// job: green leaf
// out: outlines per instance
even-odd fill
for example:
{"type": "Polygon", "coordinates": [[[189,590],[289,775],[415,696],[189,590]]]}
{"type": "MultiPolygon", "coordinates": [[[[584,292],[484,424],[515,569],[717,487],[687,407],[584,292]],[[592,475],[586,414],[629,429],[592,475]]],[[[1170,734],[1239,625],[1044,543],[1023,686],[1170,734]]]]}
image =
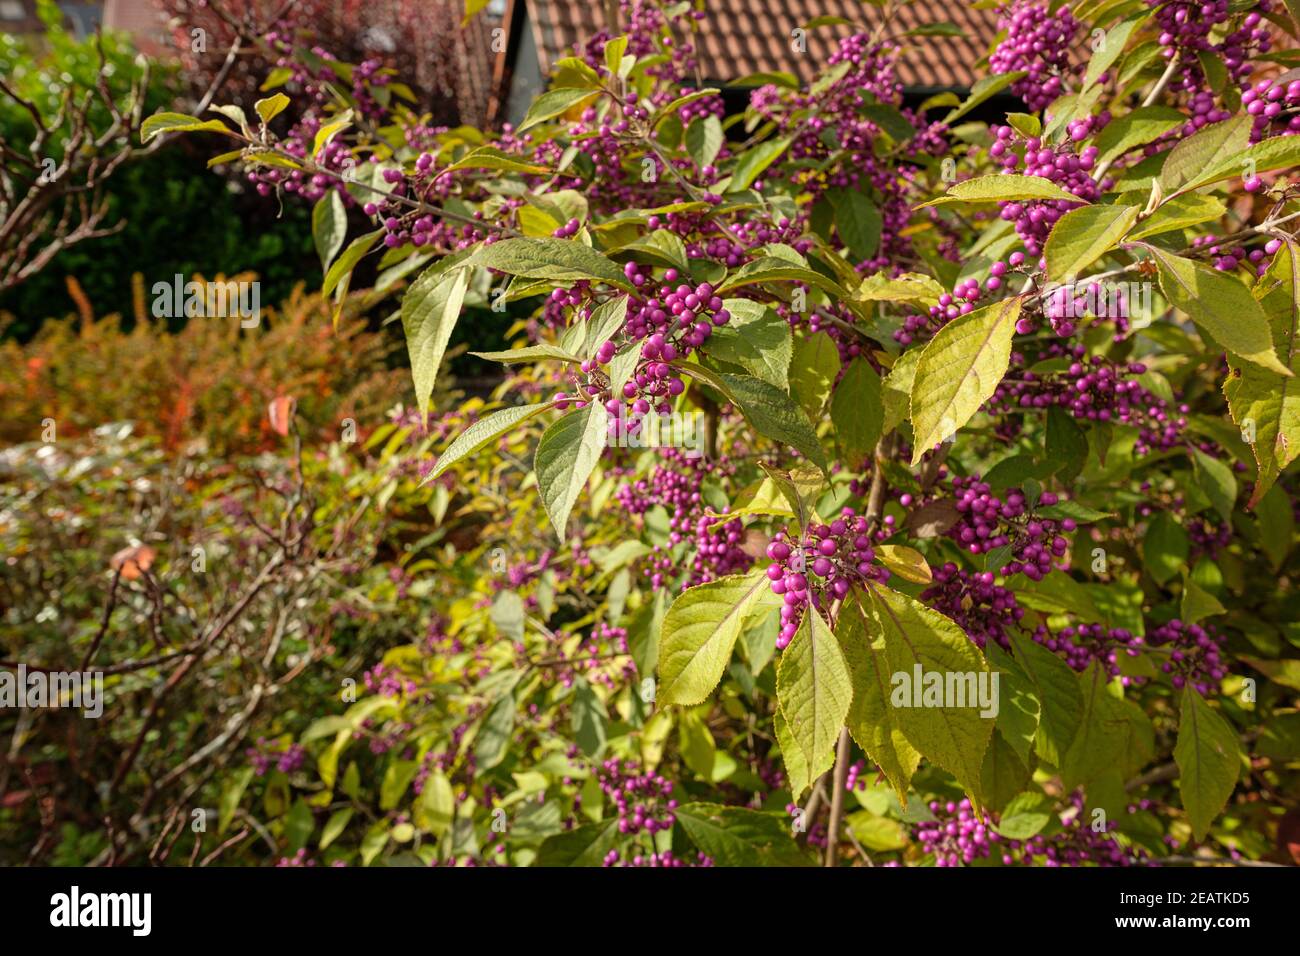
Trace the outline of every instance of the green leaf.
{"type": "Polygon", "coordinates": [[[462,268],[443,273],[422,274],[407,291],[402,301],[401,312],[417,403],[422,415],[427,414],[436,379],[449,339],[459,317],[469,282],[470,270],[462,268]]]}
{"type": "Polygon", "coordinates": [[[483,169],[532,175],[549,173],[547,167],[523,161],[494,147],[482,146],[474,149],[460,159],[449,165],[443,172],[448,173],[468,169],[483,169]]]}
{"type": "Polygon", "coordinates": [[[289,97],[280,92],[269,97],[255,101],[254,107],[264,126],[270,123],[272,119],[289,106],[290,102],[289,97]]]}
{"type": "Polygon", "coordinates": [[[1070,485],[1082,470],[1088,459],[1088,445],[1086,433],[1066,411],[1058,406],[1052,406],[1048,409],[1045,448],[1048,461],[1054,464],[1061,481],[1070,485]]]}
{"type": "Polygon", "coordinates": [[[1047,260],[1047,278],[1053,282],[1077,279],[1082,276],[1084,270],[1115,247],[1135,223],[1140,211],[1137,207],[1121,205],[1092,205],[1071,210],[1059,219],[1052,229],[1044,248],[1044,254],[1047,260]]]}
{"type": "Polygon", "coordinates": [[[877,273],[863,279],[860,286],[850,296],[857,301],[889,301],[928,307],[936,305],[945,290],[933,278],[915,273],[906,273],[892,278],[882,273],[877,273]]]}
{"type": "Polygon", "coordinates": [[[1227,721],[1210,707],[1192,687],[1185,686],[1182,695],[1179,729],[1173,756],[1180,772],[1180,793],[1196,840],[1205,839],[1215,817],[1222,811],[1234,789],[1240,772],[1240,747],[1235,733],[1227,721]]]}
{"type": "Polygon", "coordinates": [[[763,867],[768,866],[812,866],[812,862],[793,839],[789,821],[781,815],[757,811],[745,808],[704,803],[688,803],[677,808],[673,815],[690,840],[719,866],[763,867]]]}
{"type": "Polygon", "coordinates": [[[1254,118],[1243,112],[1231,119],[1206,126],[1190,136],[1179,141],[1168,155],[1160,173],[1159,182],[1163,195],[1171,199],[1178,191],[1194,189],[1191,185],[1205,170],[1217,167],[1239,155],[1247,148],[1254,118]]]}
{"type": "MultiPolygon", "coordinates": [[[[748,422],[761,434],[770,439],[795,449],[825,472],[827,467],[825,455],[816,433],[805,414],[786,393],[767,382],[750,376],[725,374],[717,376],[725,386],[727,396],[735,403],[748,422]]],[[[692,366],[682,366],[689,371],[692,366]]]]}
{"type": "Polygon", "coordinates": [[[1187,533],[1168,512],[1161,511],[1150,520],[1147,532],[1143,539],[1143,553],[1144,565],[1153,578],[1161,585],[1168,583],[1186,567],[1190,546],[1187,533]]]}
{"type": "Polygon", "coordinates": [[[380,809],[391,810],[400,802],[419,769],[419,761],[390,759],[381,782],[380,793],[380,809]]]}
{"type": "Polygon", "coordinates": [[[694,119],[687,128],[685,136],[687,149],[698,168],[713,165],[725,140],[721,122],[716,116],[694,119]]]}
{"type": "Polygon", "coordinates": [[[567,414],[550,425],[542,435],[535,452],[534,465],[540,495],[547,513],[560,539],[564,540],[569,515],[581,491],[586,484],[605,446],[607,439],[607,412],[599,402],[593,401],[584,408],[567,414]]]}
{"type": "Polygon", "coordinates": [[[760,143],[739,155],[734,166],[728,191],[737,192],[747,189],[789,146],[793,142],[794,136],[786,136],[760,143]]]}
{"type": "Polygon", "coordinates": [[[422,831],[441,837],[451,828],[455,813],[455,801],[451,784],[441,771],[434,770],[425,779],[420,796],[413,806],[413,820],[422,831]]]}
{"type": "Polygon", "coordinates": [[[781,754],[792,796],[797,800],[807,791],[820,776],[832,767],[834,760],[834,754],[827,755],[821,764],[811,767],[807,763],[798,745],[793,738],[786,721],[778,706],[773,713],[774,732],[781,754]]]}
{"type": "Polygon", "coordinates": [[[661,708],[675,704],[689,706],[700,703],[707,698],[722,677],[747,614],[756,603],[765,599],[773,602],[777,599],[770,593],[770,584],[761,568],[743,576],[729,576],[689,588],[677,596],[664,618],[659,644],[659,684],[656,702],[661,708]]]}
{"type": "Polygon", "coordinates": [[[631,292],[631,289],[622,270],[612,260],[578,241],[550,238],[512,238],[481,247],[471,260],[472,264],[527,278],[562,280],[599,280],[631,292]]]}
{"type": "Polygon", "coordinates": [[[858,358],[852,361],[833,393],[831,405],[831,416],[837,439],[847,456],[860,457],[872,453],[883,431],[884,409],[881,378],[866,360],[858,358]]]}
{"type": "Polygon", "coordinates": [[[883,640],[870,638],[858,601],[850,600],[843,603],[837,623],[836,635],[850,674],[852,698],[846,721],[849,732],[858,745],[880,768],[894,788],[901,804],[906,805],[908,788],[921,756],[903,734],[890,702],[891,676],[884,652],[883,640]]]}
{"type": "Polygon", "coordinates": [[[1063,781],[1067,791],[1087,783],[1114,766],[1121,756],[1127,739],[1127,715],[1120,700],[1110,692],[1111,678],[1094,659],[1078,677],[1081,692],[1082,706],[1077,732],[1060,766],[1063,781]]]}
{"type": "Polygon", "coordinates": [[[809,766],[819,764],[833,751],[848,712],[853,692],[848,667],[833,632],[814,608],[806,611],[797,633],[782,653],[777,670],[777,700],[792,737],[809,766]]]}
{"type": "Polygon", "coordinates": [[[1206,618],[1225,613],[1225,608],[1213,595],[1199,587],[1185,574],[1180,605],[1180,619],[1186,624],[1195,624],[1206,618]]]}
{"type": "Polygon", "coordinates": [[[574,682],[574,694],[570,709],[571,729],[574,741],[587,757],[597,758],[604,749],[606,741],[606,724],[608,716],[605,706],[585,678],[578,676],[574,682]]]}
{"type": "Polygon", "coordinates": [[[949,127],[959,118],[1002,91],[1018,80],[1027,76],[1026,71],[1013,71],[1009,73],[986,76],[977,81],[966,100],[943,118],[942,122],[949,127]]]}
{"type": "Polygon", "coordinates": [[[1065,661],[1046,648],[1024,635],[1012,634],[1010,638],[1016,661],[1032,685],[1042,708],[1034,747],[1041,758],[1054,766],[1060,766],[1076,734],[1083,710],[1083,701],[1080,684],[1075,673],[1065,661]]]}
{"type": "Polygon", "coordinates": [[[1091,86],[1118,60],[1134,30],[1144,22],[1144,18],[1138,17],[1123,21],[1104,32],[1102,45],[1094,50],[1088,64],[1082,88],[1086,89],[1091,86]]]}
{"type": "Polygon", "coordinates": [[[840,238],[857,261],[869,260],[875,256],[879,248],[883,224],[880,212],[866,196],[857,190],[836,190],[829,194],[834,211],[835,226],[840,238]]]}
{"type": "Polygon", "coordinates": [[[343,833],[355,812],[354,808],[346,807],[331,814],[323,829],[318,844],[318,848],[323,851],[337,839],[343,833]]]}
{"type": "Polygon", "coordinates": [[[517,128],[517,133],[522,133],[533,126],[559,116],[596,95],[596,91],[585,88],[558,88],[542,94],[533,101],[524,119],[517,128]]]}
{"type": "Polygon", "coordinates": [[[628,296],[624,295],[609,299],[597,306],[586,323],[586,333],[583,353],[586,358],[593,358],[599,348],[624,326],[628,307],[628,296]]]}
{"type": "Polygon", "coordinates": [[[523,639],[525,624],[525,608],[522,600],[515,591],[501,590],[493,600],[489,614],[491,620],[498,634],[509,641],[516,643],[523,639]]]}
{"type": "Polygon", "coordinates": [[[534,865],[538,867],[599,867],[610,850],[614,848],[619,836],[617,816],[612,816],[607,820],[585,824],[574,829],[549,836],[541,844],[534,865]]]}
{"type": "Polygon", "coordinates": [[[985,652],[991,667],[1001,675],[999,685],[1001,704],[995,723],[996,730],[1002,738],[1015,752],[1024,766],[1031,766],[1031,754],[1038,731],[1042,708],[1037,688],[1023,666],[995,641],[986,643],[985,652]]]}
{"type": "Polygon", "coordinates": [[[998,833],[1010,840],[1028,840],[1043,830],[1054,817],[1053,801],[1042,792],[1028,791],[1018,795],[1006,804],[996,828],[998,833]]]}
{"type": "MultiPolygon", "coordinates": [[[[945,701],[945,706],[899,706],[902,677],[914,685],[918,669],[923,675],[937,673],[946,684],[950,676],[969,677],[978,682],[980,674],[988,675],[988,665],[964,631],[950,619],[910,597],[887,588],[869,585],[865,593],[854,591],[871,638],[882,637],[893,687],[890,700],[897,723],[907,741],[924,756],[953,775],[973,797],[978,794],[984,756],[994,727],[993,719],[982,716],[978,701],[965,701],[968,706],[956,707],[954,701],[945,701]]],[[[911,687],[915,702],[922,700],[922,687],[911,687]]]]}
{"type": "Polygon", "coordinates": [[[233,773],[223,787],[219,801],[218,810],[218,833],[224,834],[232,821],[244,794],[254,775],[255,769],[251,766],[247,766],[233,773]]]}
{"type": "Polygon", "coordinates": [[[980,801],[993,812],[1000,812],[1006,804],[1030,782],[1031,771],[1013,745],[1007,741],[996,726],[984,757],[980,781],[980,801]]]}
{"type": "Polygon", "coordinates": [[[914,382],[917,365],[924,349],[915,348],[902,353],[882,381],[882,401],[884,408],[883,433],[888,434],[909,417],[910,413],[911,393],[914,382]]]}
{"type": "Polygon", "coordinates": [[[438,458],[436,466],[421,484],[434,480],[455,463],[475,453],[520,425],[554,406],[551,402],[501,409],[474,423],[459,435],[438,458]]]}
{"type": "Polygon", "coordinates": [[[553,359],[579,365],[583,358],[557,346],[545,343],[507,351],[491,352],[472,352],[468,354],[487,360],[510,364],[526,363],[544,359],[553,359]]]}
{"type": "Polygon", "coordinates": [[[187,115],[171,112],[159,112],[144,120],[140,128],[141,141],[146,144],[155,136],[171,132],[212,131],[233,135],[228,127],[219,120],[201,120],[187,115]]]}
{"type": "Polygon", "coordinates": [[[1191,450],[1195,464],[1198,483],[1225,522],[1230,525],[1238,491],[1237,482],[1231,467],[1226,463],[1209,455],[1194,446],[1191,450]]]}
{"type": "Polygon", "coordinates": [[[911,391],[911,413],[915,435],[912,464],[917,465],[925,453],[957,432],[992,395],[1008,368],[1012,341],[1022,302],[1020,296],[1000,301],[957,318],[942,328],[926,346],[918,361],[911,391]]]}
{"type": "Polygon", "coordinates": [[[513,694],[508,693],[497,699],[491,707],[479,728],[475,738],[475,754],[477,767],[481,771],[489,770],[499,764],[504,758],[511,742],[516,715],[516,704],[513,694]]]}
{"type": "Polygon", "coordinates": [[[812,422],[819,420],[836,378],[840,371],[840,359],[838,347],[828,334],[817,332],[801,340],[795,348],[789,376],[791,394],[812,422]]]}
{"type": "Polygon", "coordinates": [[[319,155],[322,148],[330,142],[334,136],[351,125],[352,115],[351,110],[345,110],[329,123],[321,126],[314,137],[311,155],[313,159],[319,155]]]}
{"type": "Polygon", "coordinates": [[[1097,135],[1095,143],[1099,151],[1097,158],[1098,163],[1110,163],[1130,150],[1154,142],[1162,136],[1186,123],[1187,117],[1179,110],[1163,106],[1144,106],[1133,110],[1111,122],[1097,135]]]}
{"type": "Polygon", "coordinates": [[[323,270],[327,270],[345,241],[347,229],[347,215],[338,191],[331,190],[314,205],[312,216],[312,232],[314,244],[320,258],[323,270]]]}
{"type": "Polygon", "coordinates": [[[1244,149],[1223,155],[1214,166],[1201,170],[1186,184],[1182,187],[1182,191],[1189,191],[1223,181],[1283,169],[1290,169],[1300,164],[1300,144],[1294,136],[1277,136],[1263,140],[1244,149]]]}
{"type": "Polygon", "coordinates": [[[726,278],[716,291],[720,295],[748,285],[771,282],[786,281],[800,282],[823,290],[842,299],[846,294],[838,284],[812,269],[797,265],[776,256],[767,256],[749,262],[726,278]]]}
{"type": "Polygon", "coordinates": [[[349,275],[354,268],[367,253],[382,234],[382,229],[355,238],[334,262],[326,273],[321,292],[322,297],[328,297],[345,277],[349,275]]]}
{"type": "MultiPolygon", "coordinates": [[[[1232,419],[1240,428],[1253,430],[1254,441],[1250,443],[1258,468],[1258,477],[1248,504],[1253,509],[1286,468],[1300,453],[1300,388],[1291,385],[1291,379],[1255,365],[1236,361],[1229,356],[1230,374],[1222,387],[1232,419]]],[[[1256,284],[1253,295],[1263,310],[1275,349],[1293,375],[1300,372],[1300,251],[1294,243],[1287,241],[1279,251],[1263,277],[1256,284]]]]}
{"type": "Polygon", "coordinates": [[[1226,207],[1222,201],[1212,196],[1188,193],[1163,203],[1152,215],[1138,223],[1129,233],[1128,239],[1132,241],[1174,230],[1179,230],[1206,222],[1219,221],[1226,213],[1226,207]]]}
{"type": "Polygon", "coordinates": [[[1011,174],[999,174],[977,177],[956,183],[950,187],[946,195],[922,204],[918,208],[939,205],[956,201],[977,202],[1051,200],[1084,203],[1082,199],[1043,177],[1011,174]]]}
{"type": "Polygon", "coordinates": [[[764,381],[785,392],[789,386],[789,370],[793,353],[793,339],[789,323],[783,319],[770,307],[752,300],[732,298],[724,300],[724,306],[733,316],[726,326],[716,327],[704,347],[705,353],[716,359],[738,365],[764,381]]]}
{"type": "Polygon", "coordinates": [[[1143,243],[1156,261],[1159,269],[1161,290],[1172,305],[1186,314],[1222,347],[1247,361],[1287,377],[1293,374],[1286,366],[1282,365],[1273,349],[1273,339],[1269,323],[1262,308],[1242,282],[1232,275],[1215,270],[1143,243]]]}

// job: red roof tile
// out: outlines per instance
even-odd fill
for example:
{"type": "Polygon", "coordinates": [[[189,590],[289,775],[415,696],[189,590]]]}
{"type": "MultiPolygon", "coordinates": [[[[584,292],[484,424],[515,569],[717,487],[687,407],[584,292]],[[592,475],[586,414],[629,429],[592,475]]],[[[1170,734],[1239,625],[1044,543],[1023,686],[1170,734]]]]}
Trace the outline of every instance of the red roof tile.
{"type": "MultiPolygon", "coordinates": [[[[878,8],[851,0],[709,0],[698,29],[702,74],[710,81],[728,82],[756,72],[786,71],[805,81],[812,79],[842,37],[864,29],[871,32],[881,26],[882,14],[878,8]],[[806,32],[804,52],[797,51],[794,32],[816,17],[842,17],[861,26],[840,25],[819,27],[806,32]]],[[[911,87],[970,87],[977,78],[976,68],[998,30],[993,10],[973,9],[965,3],[918,0],[897,10],[889,32],[894,37],[914,28],[948,22],[957,25],[965,35],[956,37],[935,36],[920,38],[906,48],[898,67],[900,81],[911,87]]],[[[525,0],[536,34],[544,70],[601,29],[621,32],[608,21],[608,4],[599,0],[525,0]]]]}

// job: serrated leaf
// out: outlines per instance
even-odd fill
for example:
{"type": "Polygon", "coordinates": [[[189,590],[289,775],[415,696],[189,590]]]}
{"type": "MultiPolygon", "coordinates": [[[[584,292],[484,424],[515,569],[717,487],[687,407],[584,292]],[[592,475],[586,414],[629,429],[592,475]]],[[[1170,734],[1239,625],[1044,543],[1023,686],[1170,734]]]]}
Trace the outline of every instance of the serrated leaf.
{"type": "Polygon", "coordinates": [[[602,404],[592,401],[584,408],[569,413],[550,425],[539,440],[534,459],[534,465],[540,497],[559,538],[565,541],[568,518],[576,501],[592,472],[607,442],[608,415],[602,404]]]}
{"type": "Polygon", "coordinates": [[[818,420],[840,370],[840,359],[838,347],[828,334],[818,332],[803,338],[795,348],[789,375],[790,393],[812,422],[818,420]]]}
{"type": "Polygon", "coordinates": [[[810,866],[814,863],[793,839],[788,820],[779,815],[745,808],[704,803],[689,803],[677,808],[673,815],[690,840],[719,866],[763,867],[768,866],[810,866]]]}
{"type": "Polygon", "coordinates": [[[848,667],[853,691],[846,722],[849,732],[858,745],[880,768],[894,788],[901,804],[906,806],[909,783],[922,757],[902,733],[890,702],[891,676],[885,656],[883,640],[870,638],[858,601],[850,599],[842,606],[836,629],[836,636],[848,667]]]}
{"type": "Polygon", "coordinates": [[[312,221],[312,234],[315,247],[322,264],[322,269],[327,271],[330,265],[341,249],[346,238],[347,226],[347,217],[343,202],[338,192],[331,190],[313,206],[312,221]]]}
{"type": "Polygon", "coordinates": [[[834,391],[831,403],[831,417],[839,445],[848,455],[860,457],[871,453],[882,435],[884,421],[884,408],[881,379],[867,361],[858,357],[852,361],[834,391]]]}
{"type": "Polygon", "coordinates": [[[704,351],[716,359],[738,365],[764,381],[784,391],[789,388],[789,370],[794,350],[792,333],[788,322],[766,305],[746,299],[725,299],[724,306],[733,316],[727,325],[716,328],[705,344],[704,351]]]}
{"type": "Polygon", "coordinates": [[[1196,840],[1205,839],[1215,817],[1222,811],[1234,789],[1240,773],[1240,746],[1233,728],[1202,699],[1199,693],[1190,686],[1185,686],[1182,694],[1179,729],[1173,756],[1180,772],[1179,784],[1182,801],[1196,840]]]}
{"type": "Polygon", "coordinates": [[[815,431],[805,414],[787,394],[769,383],[755,377],[725,374],[718,376],[726,388],[726,394],[737,406],[746,419],[759,433],[772,440],[795,449],[824,472],[827,467],[825,454],[815,431]]]}
{"type": "Polygon", "coordinates": [[[818,612],[811,608],[806,611],[796,634],[782,653],[777,670],[777,700],[792,737],[808,765],[818,765],[832,753],[848,712],[853,693],[848,667],[834,634],[818,612]]]}
{"type": "Polygon", "coordinates": [[[570,830],[547,837],[540,846],[534,865],[540,867],[599,867],[610,850],[614,849],[619,836],[617,815],[606,820],[585,824],[570,830]]]}
{"type": "Polygon", "coordinates": [[[697,167],[701,169],[714,163],[725,140],[721,122],[716,116],[711,115],[693,120],[687,128],[685,136],[686,146],[697,167]]]}
{"type": "Polygon", "coordinates": [[[1133,110],[1111,122],[1097,135],[1095,143],[1099,151],[1097,163],[1109,163],[1130,150],[1154,142],[1162,136],[1186,123],[1187,117],[1178,110],[1163,106],[1144,106],[1133,110]]]}
{"type": "MultiPolygon", "coordinates": [[[[893,686],[890,703],[895,704],[903,688],[898,675],[903,675],[913,683],[918,667],[923,675],[937,672],[945,682],[950,675],[988,675],[988,665],[962,629],[950,619],[903,594],[884,587],[869,585],[865,592],[853,591],[871,638],[882,637],[893,686]]],[[[978,701],[967,701],[968,706],[959,707],[947,699],[944,706],[892,706],[894,718],[907,741],[926,758],[954,775],[972,797],[978,794],[984,755],[993,731],[994,721],[982,715],[978,701]]],[[[914,686],[911,693],[920,700],[923,688],[914,686]]]]}
{"type": "Polygon", "coordinates": [[[916,208],[923,208],[957,201],[976,202],[1051,200],[1081,203],[1086,202],[1046,178],[1031,175],[999,174],[972,178],[952,185],[944,196],[922,204],[916,208]]]}
{"type": "Polygon", "coordinates": [[[739,155],[732,170],[729,192],[738,192],[749,188],[762,174],[789,146],[793,142],[794,136],[786,136],[760,143],[739,155]]]}
{"type": "Polygon", "coordinates": [[[1159,269],[1161,290],[1172,305],[1187,315],[1222,347],[1247,361],[1287,377],[1293,373],[1281,363],[1273,349],[1273,337],[1264,311],[1243,283],[1234,276],[1169,253],[1154,246],[1143,244],[1155,260],[1159,269]]]}
{"type": "Polygon", "coordinates": [[[1020,296],[994,303],[953,320],[941,329],[927,345],[919,358],[911,391],[911,414],[915,436],[912,464],[916,465],[927,451],[958,432],[993,394],[1008,368],[1012,341],[1022,302],[1020,296]]]}
{"type": "Polygon", "coordinates": [[[527,278],[562,280],[600,280],[628,291],[632,290],[622,270],[610,259],[580,242],[551,238],[512,238],[481,247],[472,258],[472,264],[527,278]]]}
{"type": "Polygon", "coordinates": [[[438,458],[436,466],[424,480],[422,484],[437,478],[452,465],[487,446],[520,425],[554,406],[554,402],[548,402],[501,409],[471,425],[460,434],[438,458]]]}
{"type": "Polygon", "coordinates": [[[171,112],[160,112],[149,117],[141,124],[140,131],[141,142],[146,143],[156,136],[171,132],[214,131],[233,135],[228,127],[219,120],[202,120],[183,114],[171,112]]]}
{"type": "Polygon", "coordinates": [[[766,574],[760,569],[744,576],[734,575],[689,588],[677,596],[664,618],[659,644],[659,684],[656,702],[661,707],[673,705],[693,706],[705,700],[722,677],[748,612],[761,600],[774,600],[766,574]]]}
{"type": "Polygon", "coordinates": [[[1127,715],[1119,699],[1112,695],[1109,689],[1111,678],[1094,659],[1083,673],[1078,675],[1081,692],[1082,706],[1078,728],[1060,767],[1064,784],[1068,791],[1085,784],[1105,772],[1120,759],[1127,739],[1127,715]]]}
{"type": "Polygon", "coordinates": [[[565,88],[561,87],[542,94],[534,100],[525,117],[517,128],[517,133],[522,133],[533,126],[564,114],[579,104],[594,97],[597,91],[587,88],[565,88]]]}
{"type": "Polygon", "coordinates": [[[835,190],[830,195],[833,208],[835,226],[839,237],[857,261],[869,260],[875,256],[879,248],[883,224],[880,212],[864,194],[856,190],[835,190]]]}
{"type": "Polygon", "coordinates": [[[1136,222],[1140,211],[1136,206],[1114,205],[1093,205],[1071,210],[1059,219],[1052,230],[1043,249],[1047,262],[1047,278],[1053,282],[1080,278],[1085,269],[1114,248],[1136,222]]]}
{"type": "Polygon", "coordinates": [[[443,172],[448,173],[466,169],[484,169],[534,175],[544,174],[549,171],[547,167],[523,161],[494,147],[482,146],[472,150],[465,156],[449,165],[443,172]]]}
{"type": "Polygon", "coordinates": [[[1247,147],[1254,118],[1243,112],[1233,118],[1206,126],[1176,144],[1166,158],[1159,177],[1160,186],[1165,197],[1171,197],[1190,186],[1205,170],[1219,166],[1242,153],[1247,147]]]}
{"type": "Polygon", "coordinates": [[[1150,521],[1147,532],[1143,539],[1143,559],[1146,569],[1158,583],[1163,585],[1175,577],[1186,567],[1190,546],[1187,533],[1168,512],[1159,512],[1150,521]]]}
{"type": "Polygon", "coordinates": [[[1016,661],[1032,685],[1041,708],[1037,733],[1035,739],[1035,749],[1045,762],[1059,767],[1076,734],[1083,708],[1081,687],[1075,673],[1065,661],[1027,636],[1014,634],[1010,638],[1016,661]]]}
{"type": "MultiPolygon", "coordinates": [[[[1247,507],[1253,510],[1285,469],[1300,453],[1300,388],[1292,384],[1293,379],[1281,376],[1257,365],[1236,361],[1229,356],[1230,374],[1222,387],[1232,419],[1241,429],[1252,426],[1255,440],[1250,444],[1258,469],[1258,476],[1247,507]]],[[[1264,312],[1275,350],[1293,374],[1300,373],[1300,251],[1294,243],[1286,242],[1279,251],[1264,276],[1259,279],[1252,293],[1264,312]]]]}
{"type": "Polygon", "coordinates": [[[417,403],[422,415],[427,414],[438,371],[452,332],[459,317],[468,286],[470,271],[462,268],[447,272],[421,275],[407,291],[403,299],[401,312],[417,403]]]}

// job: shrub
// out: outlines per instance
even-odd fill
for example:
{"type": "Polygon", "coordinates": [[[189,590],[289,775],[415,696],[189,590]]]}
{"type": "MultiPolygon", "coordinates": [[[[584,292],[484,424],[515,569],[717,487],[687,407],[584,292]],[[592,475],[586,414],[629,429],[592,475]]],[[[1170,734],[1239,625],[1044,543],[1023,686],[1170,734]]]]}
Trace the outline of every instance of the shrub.
{"type": "MultiPolygon", "coordinates": [[[[322,192],[313,216],[330,294],[368,254],[416,274],[400,307],[421,419],[430,408],[445,345],[464,306],[542,299],[511,351],[486,356],[523,369],[492,396],[418,433],[414,419],[371,437],[410,466],[384,499],[440,525],[403,546],[393,580],[424,616],[424,626],[369,671],[363,696],[343,699],[296,738],[312,759],[257,791],[292,862],[739,865],[1108,865],[1285,858],[1286,794],[1297,788],[1294,508],[1296,432],[1287,397],[1296,362],[1296,190],[1278,175],[1300,157],[1291,111],[1300,87],[1269,70],[1271,3],[1102,5],[1082,19],[1016,0],[990,60],[997,68],[965,101],[944,93],[914,111],[901,107],[893,64],[908,52],[884,30],[847,37],[810,88],[768,76],[742,115],[726,117],[716,90],[697,89],[687,6],[627,3],[628,35],[599,38],[565,62],[519,129],[379,132],[349,101],[319,144],[226,128],[243,161],[275,188],[309,179],[322,192]],[[1012,86],[1033,103],[1001,124],[958,122],[985,97],[1012,86]],[[699,424],[699,434],[669,433],[674,448],[636,450],[654,412],[699,424]],[[375,221],[349,244],[342,217],[351,202],[375,221]]],[[[153,119],[145,134],[194,122],[175,116],[153,119]]],[[[275,95],[257,113],[274,117],[293,102],[275,95]]]]}

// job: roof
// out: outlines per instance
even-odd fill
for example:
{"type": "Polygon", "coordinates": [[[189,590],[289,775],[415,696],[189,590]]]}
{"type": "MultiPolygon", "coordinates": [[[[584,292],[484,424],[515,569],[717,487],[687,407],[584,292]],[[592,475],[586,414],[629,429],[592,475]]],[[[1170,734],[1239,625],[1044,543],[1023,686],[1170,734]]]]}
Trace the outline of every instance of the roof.
{"type": "MultiPolygon", "coordinates": [[[[730,82],[752,73],[782,71],[792,73],[804,82],[813,79],[843,36],[879,27],[882,17],[880,9],[854,0],[708,0],[699,32],[702,72],[709,81],[730,82]],[[794,32],[817,17],[841,17],[858,25],[821,26],[807,31],[805,52],[797,52],[794,32]]],[[[899,80],[907,87],[971,87],[979,76],[976,69],[998,31],[996,11],[976,8],[951,0],[918,0],[896,10],[890,33],[895,36],[918,27],[948,22],[962,29],[963,36],[927,36],[907,48],[898,65],[899,80]]],[[[590,0],[524,0],[535,33],[544,72],[548,72],[555,61],[604,28],[616,35],[623,30],[609,21],[609,9],[619,4],[590,0]]]]}

